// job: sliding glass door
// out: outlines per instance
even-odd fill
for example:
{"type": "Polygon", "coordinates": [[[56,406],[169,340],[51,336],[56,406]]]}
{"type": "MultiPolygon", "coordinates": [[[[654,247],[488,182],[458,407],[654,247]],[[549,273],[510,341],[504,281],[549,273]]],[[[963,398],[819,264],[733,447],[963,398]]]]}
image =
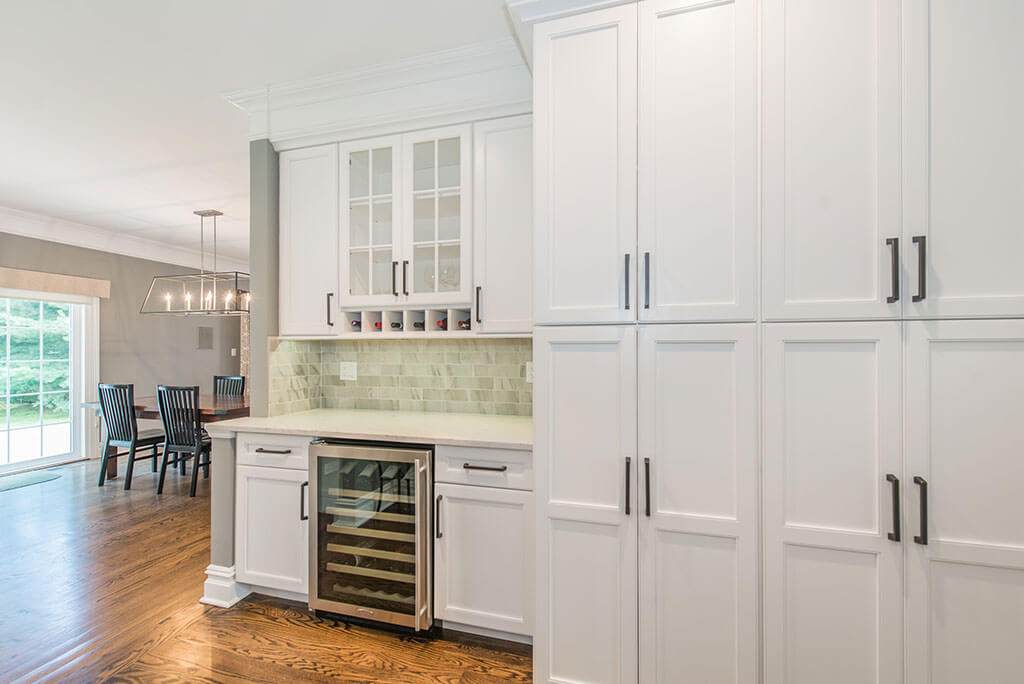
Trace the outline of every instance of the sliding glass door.
{"type": "Polygon", "coordinates": [[[81,336],[76,324],[81,318],[76,305],[69,303],[0,297],[0,471],[75,458],[81,411],[71,401],[80,391],[81,369],[75,359],[81,336]]]}

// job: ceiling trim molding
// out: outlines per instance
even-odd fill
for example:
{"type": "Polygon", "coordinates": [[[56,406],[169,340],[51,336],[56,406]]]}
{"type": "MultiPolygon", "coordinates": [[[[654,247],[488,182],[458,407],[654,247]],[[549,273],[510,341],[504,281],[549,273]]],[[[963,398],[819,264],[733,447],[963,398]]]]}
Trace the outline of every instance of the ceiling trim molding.
{"type": "MultiPolygon", "coordinates": [[[[186,248],[117,231],[0,206],[0,232],[83,248],[196,269],[200,267],[200,250],[186,248]]],[[[234,270],[248,272],[248,263],[220,255],[218,255],[218,266],[221,270],[230,271],[234,270]]]]}
{"type": "Polygon", "coordinates": [[[624,4],[634,4],[639,0],[506,0],[506,4],[511,16],[524,24],[531,24],[584,13],[624,4]]]}
{"type": "Polygon", "coordinates": [[[526,113],[532,111],[532,80],[516,41],[511,38],[471,45],[336,74],[226,93],[224,98],[250,115],[250,139],[267,138],[280,150],[495,117],[526,113]]]}

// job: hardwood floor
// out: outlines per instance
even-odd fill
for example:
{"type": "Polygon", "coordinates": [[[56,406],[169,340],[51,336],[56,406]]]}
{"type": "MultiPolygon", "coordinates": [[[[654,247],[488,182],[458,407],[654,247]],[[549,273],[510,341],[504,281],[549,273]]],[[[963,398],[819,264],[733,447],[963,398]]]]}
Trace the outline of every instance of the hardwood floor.
{"type": "Polygon", "coordinates": [[[200,479],[199,496],[188,498],[188,479],[169,473],[163,496],[155,495],[156,477],[145,467],[137,467],[131,491],[124,492],[120,478],[99,489],[95,483],[98,461],[58,468],[60,479],[0,493],[0,677],[1,681],[148,682],[416,682],[482,684],[531,681],[531,660],[528,647],[499,652],[472,642],[410,637],[311,616],[304,605],[255,595],[228,610],[198,604],[209,554],[209,482],[200,479]]]}

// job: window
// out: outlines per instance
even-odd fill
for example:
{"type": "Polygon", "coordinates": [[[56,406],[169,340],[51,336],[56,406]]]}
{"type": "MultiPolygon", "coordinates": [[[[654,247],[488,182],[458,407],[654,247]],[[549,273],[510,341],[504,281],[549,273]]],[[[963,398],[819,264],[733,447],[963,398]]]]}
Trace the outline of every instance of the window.
{"type": "Polygon", "coordinates": [[[82,337],[83,305],[66,302],[8,297],[0,297],[0,471],[43,463],[71,460],[80,452],[82,373],[82,337]]]}

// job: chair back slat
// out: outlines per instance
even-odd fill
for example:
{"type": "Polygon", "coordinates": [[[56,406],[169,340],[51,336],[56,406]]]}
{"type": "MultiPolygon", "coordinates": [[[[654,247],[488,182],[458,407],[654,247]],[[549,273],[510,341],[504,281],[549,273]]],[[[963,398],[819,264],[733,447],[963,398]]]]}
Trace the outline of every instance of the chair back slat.
{"type": "Polygon", "coordinates": [[[159,407],[168,451],[177,448],[193,448],[200,445],[202,431],[200,419],[199,394],[199,386],[183,387],[158,386],[157,390],[159,407]]]}
{"type": "Polygon", "coordinates": [[[98,389],[102,415],[106,428],[108,439],[119,442],[131,442],[137,440],[138,430],[134,409],[134,390],[132,384],[99,384],[98,389]]]}
{"type": "Polygon", "coordinates": [[[239,396],[244,394],[245,376],[214,376],[213,381],[213,393],[216,395],[224,395],[239,396]]]}

